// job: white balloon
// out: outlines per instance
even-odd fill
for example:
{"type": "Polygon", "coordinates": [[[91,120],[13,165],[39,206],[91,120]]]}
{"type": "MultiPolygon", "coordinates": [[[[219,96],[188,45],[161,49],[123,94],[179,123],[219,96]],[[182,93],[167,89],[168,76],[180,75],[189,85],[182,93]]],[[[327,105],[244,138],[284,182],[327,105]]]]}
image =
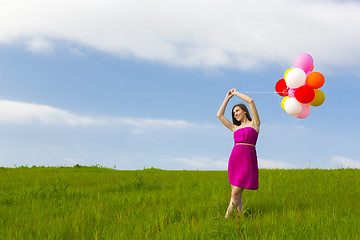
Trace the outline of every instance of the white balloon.
{"type": "Polygon", "coordinates": [[[301,112],[302,108],[302,103],[299,102],[295,99],[297,98],[290,98],[290,97],[285,101],[284,106],[285,110],[288,114],[293,115],[297,115],[301,112]]]}
{"type": "Polygon", "coordinates": [[[288,72],[285,79],[286,85],[290,88],[297,88],[301,86],[305,83],[306,79],[306,74],[302,69],[298,68],[294,68],[288,72]]]}

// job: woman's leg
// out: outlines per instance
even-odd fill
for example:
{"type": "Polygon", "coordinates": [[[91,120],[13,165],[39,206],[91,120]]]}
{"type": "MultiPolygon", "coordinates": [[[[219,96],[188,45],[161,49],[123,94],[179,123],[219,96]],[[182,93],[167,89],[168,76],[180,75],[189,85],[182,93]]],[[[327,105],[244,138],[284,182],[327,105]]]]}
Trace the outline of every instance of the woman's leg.
{"type": "Polygon", "coordinates": [[[243,205],[242,200],[242,193],[244,189],[245,188],[241,188],[234,186],[232,186],[232,189],[230,202],[228,208],[226,212],[225,218],[227,218],[231,215],[233,214],[233,207],[237,208],[239,215],[241,214],[243,205]]]}

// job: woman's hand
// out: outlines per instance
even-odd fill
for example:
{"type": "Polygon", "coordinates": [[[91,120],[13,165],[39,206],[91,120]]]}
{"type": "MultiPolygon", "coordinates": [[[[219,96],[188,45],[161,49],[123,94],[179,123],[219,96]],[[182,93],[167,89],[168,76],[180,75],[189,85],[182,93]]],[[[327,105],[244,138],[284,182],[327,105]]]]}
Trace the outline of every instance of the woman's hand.
{"type": "Polygon", "coordinates": [[[229,91],[226,96],[226,98],[231,99],[234,95],[234,94],[236,91],[236,89],[234,88],[230,90],[229,91]]]}

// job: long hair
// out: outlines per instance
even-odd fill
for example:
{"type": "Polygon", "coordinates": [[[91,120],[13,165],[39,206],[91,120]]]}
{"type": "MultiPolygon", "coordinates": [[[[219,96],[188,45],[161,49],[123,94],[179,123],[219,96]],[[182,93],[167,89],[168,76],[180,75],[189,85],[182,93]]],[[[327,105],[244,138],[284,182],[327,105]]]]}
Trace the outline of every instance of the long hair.
{"type": "Polygon", "coordinates": [[[248,109],[245,104],[239,104],[235,105],[232,109],[232,118],[233,124],[240,126],[241,125],[241,121],[237,121],[235,117],[234,116],[234,108],[238,106],[239,107],[244,111],[245,111],[246,115],[246,116],[250,122],[251,120],[252,122],[252,119],[249,113],[248,109]]]}

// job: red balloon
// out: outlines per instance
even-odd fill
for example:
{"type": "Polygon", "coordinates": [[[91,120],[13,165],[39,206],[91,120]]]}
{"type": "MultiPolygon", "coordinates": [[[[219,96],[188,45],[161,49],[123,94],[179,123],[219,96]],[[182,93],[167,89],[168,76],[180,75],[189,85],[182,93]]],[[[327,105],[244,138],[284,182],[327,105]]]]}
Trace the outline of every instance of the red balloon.
{"type": "Polygon", "coordinates": [[[313,89],[310,87],[306,85],[304,85],[300,87],[295,91],[295,97],[299,102],[304,103],[304,104],[309,103],[313,101],[315,97],[315,93],[313,89]]]}
{"type": "Polygon", "coordinates": [[[286,84],[285,80],[283,79],[281,79],[276,83],[275,88],[276,91],[279,95],[284,97],[288,95],[288,92],[289,88],[286,84]]]}

